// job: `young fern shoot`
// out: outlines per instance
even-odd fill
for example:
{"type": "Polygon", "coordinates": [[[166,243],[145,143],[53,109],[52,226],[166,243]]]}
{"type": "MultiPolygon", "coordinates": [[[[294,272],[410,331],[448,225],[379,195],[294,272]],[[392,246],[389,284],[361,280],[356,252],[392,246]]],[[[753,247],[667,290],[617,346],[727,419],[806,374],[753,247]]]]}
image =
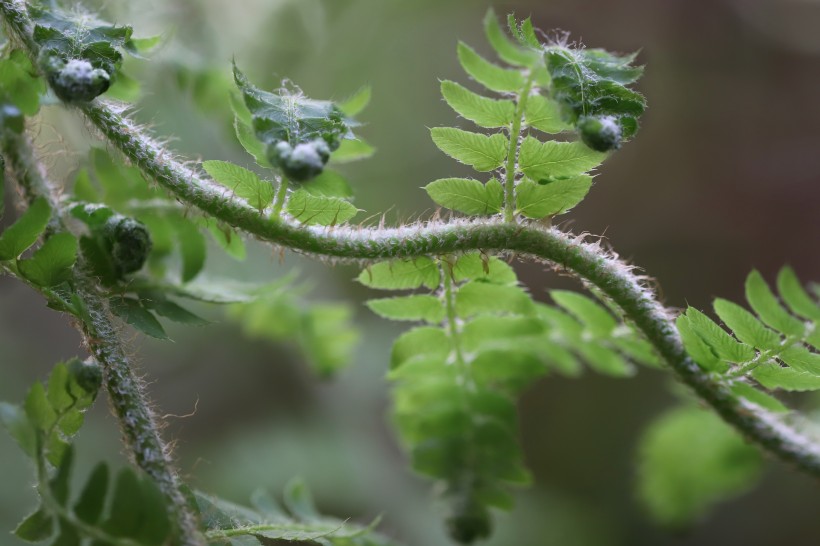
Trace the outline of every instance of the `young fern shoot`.
{"type": "Polygon", "coordinates": [[[480,173],[476,178],[443,178],[429,183],[424,189],[438,205],[465,216],[393,228],[349,226],[357,212],[351,187],[332,165],[368,157],[374,150],[354,133],[357,115],[369,102],[368,87],[341,104],[311,99],[289,82],[272,92],[259,89],[234,65],[232,101],[236,138],[266,174],[225,161],[211,159],[192,169],[101,97],[124,97],[123,55],[146,51],[157,40],[132,38],[132,30],[40,3],[0,0],[0,11],[10,38],[0,63],[0,143],[8,170],[25,196],[24,213],[0,234],[0,272],[36,289],[52,308],[72,316],[96,362],[73,359],[55,366],[47,384],[35,383],[22,405],[0,404],[0,418],[35,465],[41,506],[14,531],[23,540],[61,545],[268,544],[389,545],[373,528],[319,515],[304,484],[292,481],[284,494],[285,511],[264,491],[254,494],[252,510],[188,489],[177,475],[115,326],[115,317],[154,338],[168,339],[160,318],[192,325],[209,324],[177,303],[182,299],[233,304],[228,314],[254,336],[296,339],[320,375],[331,375],[349,360],[358,335],[350,324],[351,309],[338,303],[308,307],[291,275],[262,288],[204,279],[208,235],[233,259],[245,258],[240,231],[285,249],[366,264],[357,280],[371,289],[405,292],[368,301],[369,309],[387,319],[417,323],[393,343],[387,376],[393,386],[393,420],[415,470],[435,481],[448,510],[447,527],[453,540],[464,545],[490,536],[493,509],[511,509],[511,488],[531,482],[518,441],[517,397],[544,374],[579,375],[584,368],[619,379],[635,375],[638,365],[669,369],[714,411],[714,415],[686,408],[654,423],[642,447],[641,494],[657,516],[676,523],[743,489],[757,473],[758,457],[735,433],[811,475],[820,477],[820,445],[775,393],[820,390],[820,306],[787,267],[777,278],[777,296],[757,272],[747,278],[746,294],[753,313],[722,299],[713,308],[730,332],[693,308],[674,320],[639,276],[599,245],[544,225],[578,205],[590,191],[597,167],[636,133],[646,100],[630,87],[643,74],[634,57],[571,45],[564,36],[543,42],[530,20],[509,19],[506,32],[491,10],[484,21],[485,36],[505,66],[486,60],[464,42],[457,45],[458,60],[480,93],[452,80],[441,81],[443,99],[475,128],[435,127],[430,136],[444,153],[480,173]],[[47,86],[58,100],[85,116],[126,161],[94,147],[67,191],[51,191],[25,137],[26,119],[36,115],[47,86]],[[71,440],[101,385],[106,387],[137,471],[122,470],[111,489],[107,467],[98,465],[77,497],[70,496],[71,440]],[[547,262],[580,276],[595,297],[562,290],[549,291],[552,303],[538,302],[519,282],[510,262],[519,255],[547,262]],[[691,461],[686,434],[706,430],[711,441],[695,453],[706,469],[703,476],[683,473],[664,456],[672,443],[679,460],[691,461]],[[744,462],[722,481],[709,478],[736,459],[744,462]],[[691,506],[674,505],[677,491],[693,491],[691,506]]]}

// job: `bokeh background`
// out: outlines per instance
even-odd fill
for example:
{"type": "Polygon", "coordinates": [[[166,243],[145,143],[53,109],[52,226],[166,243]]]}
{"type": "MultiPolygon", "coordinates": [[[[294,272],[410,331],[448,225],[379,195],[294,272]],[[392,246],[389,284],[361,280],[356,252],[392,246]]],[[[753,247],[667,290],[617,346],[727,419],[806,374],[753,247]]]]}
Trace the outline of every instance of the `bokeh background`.
{"type": "MultiPolygon", "coordinates": [[[[531,16],[541,29],[565,29],[589,46],[619,51],[638,51],[648,70],[638,86],[651,104],[637,138],[608,160],[588,199],[568,216],[566,228],[605,235],[610,245],[657,280],[667,305],[707,308],[715,295],[740,301],[745,274],[757,267],[770,281],[782,265],[791,264],[804,281],[820,279],[820,0],[749,0],[697,2],[678,0],[553,0],[549,2],[494,2],[497,12],[531,16]]],[[[290,477],[300,474],[308,481],[323,511],[364,521],[384,513],[383,530],[411,545],[447,545],[429,483],[412,474],[388,424],[388,389],[384,377],[390,344],[401,328],[375,319],[360,303],[368,292],[354,282],[355,268],[318,263],[249,243],[249,259],[239,267],[215,251],[209,259],[209,271],[248,280],[269,280],[296,268],[315,286],[314,297],[354,303],[363,336],[351,367],[330,383],[315,379],[294,347],[246,339],[218,309],[197,309],[220,324],[201,329],[170,327],[174,344],[133,337],[132,343],[160,413],[193,416],[168,418],[167,438],[176,438],[175,451],[185,475],[198,487],[241,502],[259,485],[279,492],[290,477]]],[[[173,146],[193,158],[248,160],[230,136],[227,97],[217,95],[205,112],[194,104],[191,87],[179,90],[177,64],[213,69],[227,79],[232,56],[258,84],[273,88],[286,76],[317,98],[343,99],[368,82],[375,92],[361,132],[379,150],[373,159],[344,168],[356,191],[356,205],[371,214],[387,211],[389,220],[400,221],[431,213],[432,204],[420,187],[433,179],[467,172],[435,149],[426,128],[441,125],[465,126],[439,97],[438,79],[466,81],[454,54],[458,38],[490,56],[480,25],[488,2],[471,0],[147,0],[130,2],[107,1],[101,6],[107,19],[134,25],[138,36],[168,33],[167,43],[152,62],[131,65],[145,89],[136,117],[154,125],[157,134],[176,137],[173,146]]],[[[654,525],[635,497],[635,447],[644,426],[676,401],[667,374],[643,370],[632,380],[615,380],[588,374],[580,380],[546,378],[527,392],[521,402],[523,443],[536,486],[521,493],[514,513],[498,516],[498,531],[489,545],[815,545],[820,537],[820,486],[776,461],[767,464],[760,486],[733,502],[723,505],[690,529],[669,532],[654,525]]],[[[34,379],[45,377],[52,363],[80,352],[80,339],[64,318],[46,308],[42,300],[19,283],[0,278],[0,399],[17,402],[34,379]]],[[[35,505],[31,468],[8,436],[0,433],[0,529],[9,529],[35,505]]],[[[54,108],[46,110],[39,137],[48,150],[61,131],[70,152],[50,155],[56,178],[67,179],[81,160],[90,134],[73,116],[54,108]]],[[[123,451],[103,397],[78,438],[79,477],[101,458],[123,465],[123,451]]],[[[532,265],[522,265],[520,276],[535,296],[544,299],[546,288],[578,285],[532,265]]],[[[7,534],[1,544],[19,544],[7,534]]]]}

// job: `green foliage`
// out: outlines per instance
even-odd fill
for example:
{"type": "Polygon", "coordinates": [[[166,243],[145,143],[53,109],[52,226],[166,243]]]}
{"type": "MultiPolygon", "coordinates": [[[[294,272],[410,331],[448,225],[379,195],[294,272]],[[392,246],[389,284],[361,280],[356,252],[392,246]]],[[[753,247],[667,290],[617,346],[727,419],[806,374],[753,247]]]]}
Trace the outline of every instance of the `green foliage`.
{"type": "Polygon", "coordinates": [[[352,311],[349,305],[338,303],[313,303],[308,305],[304,297],[305,288],[291,285],[291,278],[286,278],[254,291],[250,301],[232,304],[228,309],[228,315],[239,323],[247,336],[279,342],[295,341],[317,375],[324,377],[332,376],[350,363],[359,339],[359,332],[351,325],[352,311]]]}
{"type": "MultiPolygon", "coordinates": [[[[12,50],[7,57],[0,60],[0,103],[14,105],[22,115],[30,116],[35,115],[39,109],[41,95],[45,92],[45,82],[37,76],[37,72],[23,50],[12,50]]],[[[4,125],[8,125],[9,110],[3,110],[4,125]]],[[[17,132],[22,132],[21,126],[17,132]]]]}
{"type": "Polygon", "coordinates": [[[485,184],[473,179],[453,178],[447,178],[434,181],[427,185],[425,189],[432,199],[441,206],[470,215],[491,215],[501,212],[503,205],[503,188],[498,180],[493,178],[485,184]]]}
{"type": "Polygon", "coordinates": [[[751,272],[746,281],[746,296],[754,313],[726,300],[717,299],[714,304],[715,312],[729,330],[729,333],[703,314],[691,308],[678,318],[677,324],[688,353],[703,368],[721,375],[737,395],[751,402],[773,410],[785,410],[784,405],[747,383],[752,380],[768,390],[805,391],[820,389],[820,342],[816,333],[820,325],[820,304],[804,291],[791,268],[783,268],[778,276],[777,285],[782,303],[757,271],[751,272]]]}
{"type": "Polygon", "coordinates": [[[547,305],[534,303],[518,283],[513,269],[497,258],[470,253],[455,257],[393,261],[374,264],[360,274],[359,281],[372,288],[398,290],[432,289],[434,293],[375,299],[367,304],[378,315],[393,320],[425,322],[398,337],[392,349],[389,378],[394,382],[394,415],[401,437],[411,453],[414,469],[442,483],[442,494],[450,506],[448,529],[457,542],[469,543],[490,533],[489,507],[509,509],[513,503],[506,486],[527,484],[529,480],[516,439],[515,397],[532,382],[549,371],[574,376],[580,372],[579,357],[601,372],[624,376],[631,372],[627,358],[655,365],[657,359],[647,344],[603,307],[580,294],[555,291],[552,297],[572,315],[547,305]]]}
{"type": "MultiPolygon", "coordinates": [[[[91,233],[81,239],[80,245],[95,274],[109,285],[122,280],[127,273],[141,269],[141,261],[147,260],[147,268],[150,274],[162,277],[167,274],[169,265],[177,265],[181,282],[189,282],[199,275],[205,264],[207,249],[203,228],[208,228],[214,241],[230,255],[241,259],[244,255],[241,238],[232,230],[217,226],[215,221],[198,217],[154,187],[149,186],[137,169],[117,161],[101,149],[94,148],[91,152],[88,167],[78,173],[75,183],[75,193],[78,205],[72,208],[72,214],[87,225],[91,233]],[[113,217],[120,219],[109,227],[107,235],[103,223],[113,217]],[[138,224],[128,221],[124,224],[123,216],[136,220],[138,224]],[[112,234],[109,228],[119,226],[126,229],[118,229],[112,234]]],[[[238,191],[252,200],[253,188],[244,185],[238,191]]],[[[225,178],[225,184],[235,188],[238,182],[225,178]]],[[[206,162],[210,168],[215,163],[206,162]]]]}
{"type": "Polygon", "coordinates": [[[165,502],[154,481],[129,469],[121,470],[109,495],[108,491],[109,473],[106,464],[97,465],[74,500],[70,494],[73,448],[69,442],[82,426],[85,412],[93,403],[102,382],[102,372],[98,364],[72,359],[53,368],[47,383],[34,383],[22,406],[0,403],[0,419],[27,455],[34,460],[38,476],[37,489],[41,499],[40,507],[23,520],[14,532],[21,539],[31,542],[53,539],[51,545],[79,545],[83,539],[94,539],[96,544],[115,544],[120,539],[133,539],[129,544],[155,546],[163,545],[172,530],[165,502]]]}
{"type": "Polygon", "coordinates": [[[645,98],[628,87],[639,79],[643,72],[643,67],[631,66],[637,54],[619,56],[600,49],[587,49],[572,47],[564,39],[561,43],[549,44],[544,51],[545,63],[552,79],[551,87],[552,97],[562,105],[565,119],[577,128],[583,141],[591,148],[600,152],[606,152],[620,147],[622,140],[632,137],[637,131],[639,118],[646,108],[645,98]]]}
{"type": "Polygon", "coordinates": [[[491,171],[502,166],[507,156],[507,151],[509,144],[508,140],[503,134],[496,134],[488,136],[452,128],[439,127],[431,129],[431,135],[434,142],[443,152],[455,159],[472,167],[479,172],[491,171]]]}
{"type": "MultiPolygon", "coordinates": [[[[396,339],[389,358],[395,424],[417,471],[435,480],[450,509],[446,527],[455,541],[468,544],[491,534],[491,508],[510,509],[510,487],[530,482],[517,439],[516,398],[547,372],[576,377],[584,367],[614,377],[632,376],[635,363],[659,367],[656,351],[610,301],[561,290],[550,291],[553,304],[536,303],[501,258],[477,252],[437,254],[429,249],[504,248],[491,238],[461,247],[460,231],[479,224],[536,237],[548,232],[528,221],[549,219],[576,207],[591,189],[594,169],[636,132],[646,101],[629,87],[642,75],[634,57],[571,46],[566,41],[542,43],[530,19],[508,18],[508,33],[490,10],[484,20],[486,37],[505,67],[488,60],[459,42],[457,56],[468,77],[498,96],[488,97],[450,80],[441,81],[441,94],[454,111],[479,129],[432,128],[432,140],[445,154],[487,175],[487,179],[442,178],[424,188],[438,205],[466,215],[504,217],[454,223],[422,240],[392,238],[384,247],[381,233],[355,239],[347,229],[328,229],[348,222],[358,213],[348,181],[327,166],[369,157],[374,147],[353,135],[354,117],[368,105],[372,91],[366,86],[339,104],[310,99],[288,83],[273,93],[256,88],[234,65],[233,80],[208,68],[175,71],[180,87],[191,87],[199,109],[234,113],[232,130],[259,167],[278,172],[267,181],[250,169],[224,161],[205,161],[201,167],[211,180],[180,164],[134,126],[99,104],[77,108],[96,122],[110,113],[104,133],[136,166],[129,166],[96,148],[76,177],[72,191],[34,199],[16,223],[0,234],[0,268],[43,293],[52,308],[72,313],[95,349],[94,324],[109,312],[149,336],[168,340],[161,318],[189,325],[209,324],[176,299],[232,304],[227,312],[250,336],[297,343],[319,376],[331,376],[351,360],[358,337],[347,304],[306,304],[305,289],[286,278],[260,288],[202,278],[208,251],[206,233],[233,258],[245,258],[243,239],[213,215],[285,247],[360,259],[415,256],[372,263],[357,278],[366,287],[414,292],[369,301],[370,310],[387,319],[420,323],[396,339]],[[540,138],[575,130],[581,140],[540,138]],[[153,181],[172,189],[179,202],[153,187],[153,181]]],[[[89,544],[155,545],[176,543],[187,508],[170,468],[164,481],[125,469],[111,482],[107,466],[97,465],[77,497],[70,494],[72,451],[70,443],[103,380],[100,367],[75,360],[56,366],[47,384],[35,383],[22,405],[0,404],[0,418],[36,466],[41,505],[14,531],[19,538],[62,546],[89,544]]],[[[759,418],[758,410],[789,411],[765,390],[820,390],[820,306],[788,268],[777,279],[777,296],[756,271],[747,278],[746,294],[753,313],[727,300],[716,300],[714,310],[730,331],[691,308],[675,322],[688,354],[708,373],[696,376],[685,358],[668,360],[703,390],[713,378],[717,399],[729,392],[750,405],[738,404],[740,420],[759,418]]],[[[122,72],[123,55],[154,47],[158,39],[133,40],[131,30],[41,4],[29,6],[33,36],[16,36],[29,27],[9,17],[10,3],[0,3],[13,44],[29,51],[7,48],[0,62],[0,143],[8,150],[25,130],[25,116],[37,114],[46,80],[58,98],[69,104],[88,103],[119,81],[115,97],[134,96],[139,87],[122,72]],[[37,67],[28,60],[39,51],[37,67]]],[[[652,513],[664,524],[679,526],[702,514],[709,506],[747,488],[759,470],[758,456],[714,416],[686,407],[670,413],[651,426],[641,446],[641,495],[652,513]]],[[[195,499],[208,541],[215,544],[313,544],[373,546],[389,542],[366,528],[319,515],[303,483],[294,482],[286,489],[283,511],[269,495],[256,493],[251,510],[200,494],[195,499]]],[[[27,196],[49,192],[33,159],[11,169],[27,196]]],[[[127,386],[139,393],[139,385],[123,385],[108,361],[106,381],[115,404],[127,386]]],[[[787,446],[759,440],[770,432],[768,424],[745,432],[774,452],[787,446]]],[[[655,335],[669,325],[656,309],[642,316],[651,322],[655,335]]],[[[637,287],[632,303],[645,309],[654,302],[637,287]]],[[[606,282],[632,281],[626,272],[605,273],[606,282]]],[[[675,353],[675,336],[654,343],[675,353]]],[[[589,268],[611,267],[602,253],[589,268]]],[[[576,256],[560,256],[556,261],[567,266],[576,256]]]]}
{"type": "Polygon", "coordinates": [[[232,190],[236,196],[246,200],[253,207],[261,212],[272,203],[274,195],[272,186],[270,182],[262,180],[253,172],[228,162],[220,161],[204,161],[203,168],[217,182],[232,190]]]}
{"type": "Polygon", "coordinates": [[[296,219],[305,224],[333,225],[342,224],[353,218],[359,211],[354,205],[343,199],[314,194],[305,189],[300,189],[292,193],[287,203],[287,212],[296,219]]]}
{"type": "Polygon", "coordinates": [[[321,515],[316,508],[306,484],[299,479],[294,479],[286,486],[283,499],[284,508],[271,496],[263,490],[256,491],[251,498],[252,509],[200,493],[196,493],[196,501],[202,522],[207,531],[207,537],[211,543],[228,546],[244,546],[252,544],[271,545],[299,544],[325,546],[389,546],[395,543],[378,534],[373,529],[379,520],[366,527],[358,526],[347,521],[321,515]]]}
{"type": "Polygon", "coordinates": [[[155,39],[133,40],[131,27],[111,25],[86,14],[66,12],[53,6],[47,7],[33,4],[28,4],[28,11],[35,24],[33,33],[34,39],[40,47],[39,63],[56,95],[62,100],[69,102],[87,102],[107,91],[113,82],[119,77],[130,80],[120,72],[125,52],[138,56],[141,51],[151,49],[156,43],[155,39]]]}
{"type": "Polygon", "coordinates": [[[433,141],[444,153],[480,172],[496,172],[487,183],[469,179],[442,179],[427,185],[428,194],[441,206],[470,215],[491,215],[503,212],[509,221],[517,214],[532,219],[550,218],[566,212],[582,201],[592,186],[592,177],[586,174],[601,164],[609,150],[618,148],[622,139],[634,134],[644,104],[642,98],[622,85],[635,82],[641,71],[628,65],[632,59],[613,56],[600,50],[583,50],[555,44],[541,44],[529,19],[517,24],[513,17],[509,21],[510,39],[490,10],[483,21],[488,41],[502,60],[513,66],[507,69],[487,61],[464,43],[459,43],[457,52],[460,63],[469,76],[489,90],[504,95],[499,99],[484,97],[452,81],[442,81],[441,90],[445,101],[461,116],[483,128],[501,130],[488,135],[447,127],[437,127],[430,130],[433,141]],[[578,128],[583,142],[539,141],[534,130],[549,134],[561,133],[578,128]],[[572,61],[579,72],[570,79],[567,67],[556,60],[572,61]],[[624,97],[640,102],[640,113],[635,107],[619,104],[624,97]],[[583,96],[587,89],[595,90],[595,97],[583,96]],[[574,114],[576,106],[584,115],[574,114]]]}
{"type": "Polygon", "coordinates": [[[638,491],[650,514],[661,524],[674,527],[685,526],[700,518],[715,504],[735,496],[749,489],[759,476],[762,462],[758,453],[715,415],[695,407],[680,407],[667,412],[651,424],[642,438],[639,450],[639,474],[638,491]]]}
{"type": "Polygon", "coordinates": [[[301,182],[308,181],[321,173],[332,152],[339,148],[343,139],[355,139],[351,127],[355,125],[335,103],[308,99],[298,90],[280,89],[278,93],[270,93],[257,88],[250,83],[245,75],[234,66],[234,77],[250,116],[251,124],[257,139],[264,144],[266,157],[269,162],[279,168],[290,179],[301,182]]]}
{"type": "Polygon", "coordinates": [[[22,253],[34,244],[46,228],[51,215],[51,209],[46,200],[42,198],[37,198],[21,217],[11,226],[0,233],[0,260],[10,260],[18,258],[22,253]]]}

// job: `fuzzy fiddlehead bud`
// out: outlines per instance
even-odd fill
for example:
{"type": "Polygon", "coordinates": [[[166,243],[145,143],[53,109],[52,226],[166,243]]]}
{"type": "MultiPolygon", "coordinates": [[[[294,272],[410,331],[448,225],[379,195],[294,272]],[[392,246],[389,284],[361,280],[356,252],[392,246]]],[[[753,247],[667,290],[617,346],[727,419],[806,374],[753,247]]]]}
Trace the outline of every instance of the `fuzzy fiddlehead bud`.
{"type": "Polygon", "coordinates": [[[77,359],[73,359],[67,364],[69,374],[79,387],[88,393],[93,401],[101,386],[103,378],[102,373],[102,369],[98,363],[90,359],[84,362],[77,359]]]}
{"type": "Polygon", "coordinates": [[[289,179],[299,182],[303,182],[313,179],[321,173],[330,157],[331,149],[325,140],[319,138],[311,141],[297,144],[293,146],[287,142],[283,141],[268,146],[268,152],[271,163],[280,167],[282,171],[289,179]]]}
{"type": "Polygon", "coordinates": [[[145,225],[135,219],[119,215],[115,215],[108,219],[102,229],[103,238],[106,250],[109,252],[115,267],[120,277],[138,271],[145,263],[152,247],[152,243],[149,232],[145,225]]]}
{"type": "Polygon", "coordinates": [[[621,145],[623,132],[621,126],[615,117],[611,116],[584,116],[579,119],[577,123],[577,129],[582,141],[593,150],[601,152],[606,152],[619,149],[621,145]]]}
{"type": "Polygon", "coordinates": [[[66,61],[53,54],[47,54],[42,64],[51,86],[58,98],[66,102],[79,103],[89,102],[106,91],[110,86],[111,78],[106,70],[94,67],[89,61],[82,59],[70,59],[66,61]]]}

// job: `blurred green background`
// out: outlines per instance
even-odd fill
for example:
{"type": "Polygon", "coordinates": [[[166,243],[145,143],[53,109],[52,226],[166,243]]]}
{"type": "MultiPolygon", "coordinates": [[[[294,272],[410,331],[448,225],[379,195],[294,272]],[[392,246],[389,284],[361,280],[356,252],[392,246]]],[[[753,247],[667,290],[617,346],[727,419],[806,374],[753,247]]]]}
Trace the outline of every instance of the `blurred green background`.
{"type": "MultiPolygon", "coordinates": [[[[539,28],[567,30],[588,46],[640,53],[647,70],[639,86],[651,105],[636,139],[606,162],[589,197],[562,224],[571,231],[605,234],[607,243],[658,281],[668,306],[707,308],[715,295],[740,301],[744,277],[754,266],[770,281],[781,266],[790,263],[804,281],[820,280],[820,5],[817,0],[653,1],[555,0],[548,2],[495,2],[496,12],[531,16],[539,28]]],[[[413,545],[447,545],[429,483],[412,474],[388,424],[387,386],[384,378],[390,343],[402,328],[375,319],[359,304],[369,293],[353,281],[356,268],[323,264],[249,242],[249,259],[239,267],[214,251],[208,271],[249,280],[269,280],[296,268],[313,285],[316,298],[354,302],[363,336],[351,367],[333,381],[322,383],[312,376],[293,347],[246,340],[218,309],[198,309],[221,324],[199,329],[170,327],[175,343],[131,338],[160,414],[195,415],[168,418],[167,438],[173,438],[182,471],[196,487],[242,502],[259,485],[277,491],[295,474],[306,478],[324,511],[364,521],[384,513],[383,531],[413,545]]],[[[168,32],[168,42],[152,62],[131,64],[145,91],[135,115],[189,157],[251,163],[231,137],[227,97],[217,93],[204,113],[194,103],[192,86],[179,90],[176,64],[213,69],[227,79],[232,56],[256,83],[271,89],[287,76],[316,98],[342,99],[369,83],[374,94],[360,133],[379,150],[373,159],[345,167],[364,217],[386,211],[393,222],[430,214],[434,207],[420,187],[432,180],[468,172],[436,150],[426,128],[441,125],[467,126],[439,98],[438,79],[466,81],[454,54],[459,38],[490,56],[480,25],[489,2],[459,0],[143,0],[139,2],[101,2],[107,19],[134,25],[138,37],[168,32]]],[[[581,380],[547,378],[528,391],[521,401],[523,445],[537,484],[521,494],[514,513],[501,515],[492,545],[815,545],[820,535],[820,490],[817,483],[776,462],[768,463],[761,485],[687,530],[667,531],[653,525],[634,495],[635,445],[644,426],[675,401],[668,375],[642,369],[634,380],[615,380],[588,374],[581,380]]],[[[66,321],[23,285],[0,278],[0,399],[18,402],[30,382],[45,376],[54,362],[81,352],[79,337],[66,321]]],[[[7,434],[0,434],[0,529],[9,529],[34,506],[33,473],[7,434]]],[[[58,178],[67,180],[84,155],[91,132],[71,115],[51,107],[40,125],[40,141],[58,178]],[[56,151],[57,133],[64,134],[68,153],[56,151]]],[[[99,400],[78,440],[79,477],[101,458],[123,464],[123,451],[104,399],[99,400]]],[[[535,265],[520,266],[521,279],[540,300],[548,288],[578,284],[535,265]]],[[[8,534],[1,544],[19,544],[8,534]]]]}

